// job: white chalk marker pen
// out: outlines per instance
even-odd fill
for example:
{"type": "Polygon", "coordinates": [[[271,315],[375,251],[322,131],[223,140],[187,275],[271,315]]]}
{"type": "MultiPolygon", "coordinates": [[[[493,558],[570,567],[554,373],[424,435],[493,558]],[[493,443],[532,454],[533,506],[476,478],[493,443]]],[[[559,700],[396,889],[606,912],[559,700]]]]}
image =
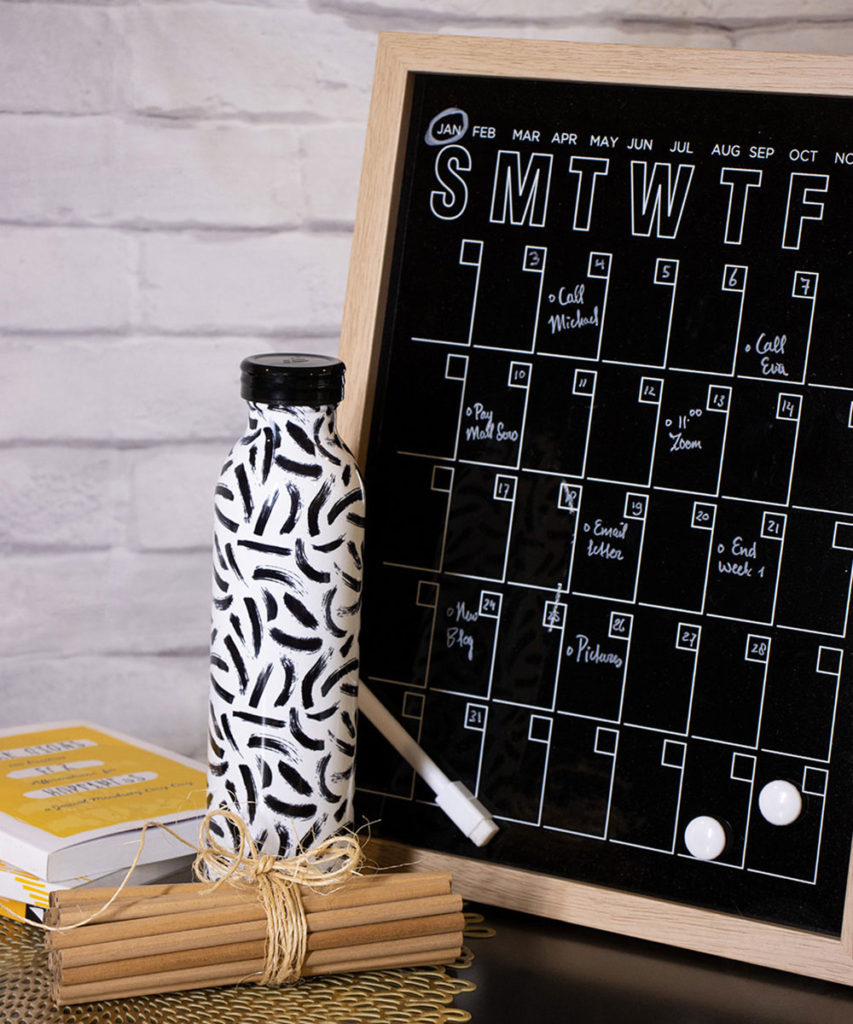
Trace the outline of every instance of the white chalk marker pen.
{"type": "Polygon", "coordinates": [[[458,828],[477,846],[485,846],[499,830],[486,807],[459,781],[451,781],[364,684],[360,680],[358,703],[359,708],[376,728],[411,766],[435,793],[435,802],[458,828]]]}

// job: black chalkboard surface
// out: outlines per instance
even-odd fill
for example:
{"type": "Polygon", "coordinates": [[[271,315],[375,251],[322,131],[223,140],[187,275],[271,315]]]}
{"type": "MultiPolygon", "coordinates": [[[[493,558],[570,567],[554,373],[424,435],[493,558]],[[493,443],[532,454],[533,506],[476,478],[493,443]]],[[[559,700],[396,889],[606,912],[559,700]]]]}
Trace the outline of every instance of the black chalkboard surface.
{"type": "Polygon", "coordinates": [[[846,96],[614,83],[573,80],[569,66],[564,79],[414,71],[409,76],[385,302],[377,313],[378,344],[366,478],[370,501],[361,668],[372,689],[451,777],[460,778],[491,810],[502,829],[492,843],[478,851],[443,817],[427,788],[364,719],[359,726],[359,805],[378,835],[426,849],[841,939],[853,827],[853,690],[849,636],[853,530],[853,100],[846,96]],[[692,837],[698,819],[719,849],[707,850],[692,837]]]}

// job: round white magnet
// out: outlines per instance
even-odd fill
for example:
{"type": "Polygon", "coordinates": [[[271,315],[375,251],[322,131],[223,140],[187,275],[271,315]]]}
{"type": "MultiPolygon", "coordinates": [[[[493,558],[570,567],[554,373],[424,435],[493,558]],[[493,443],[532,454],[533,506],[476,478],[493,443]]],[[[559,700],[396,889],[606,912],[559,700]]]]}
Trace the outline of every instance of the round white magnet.
{"type": "Polygon", "coordinates": [[[684,842],[690,854],[700,860],[715,860],[723,851],[726,844],[726,836],[724,826],[716,819],[709,816],[702,815],[691,820],[684,831],[684,842]]]}
{"type": "Polygon", "coordinates": [[[766,784],[762,789],[759,795],[759,809],[762,815],[769,823],[779,826],[789,825],[800,816],[802,809],[802,798],[800,793],[794,785],[788,781],[776,779],[766,784]]]}

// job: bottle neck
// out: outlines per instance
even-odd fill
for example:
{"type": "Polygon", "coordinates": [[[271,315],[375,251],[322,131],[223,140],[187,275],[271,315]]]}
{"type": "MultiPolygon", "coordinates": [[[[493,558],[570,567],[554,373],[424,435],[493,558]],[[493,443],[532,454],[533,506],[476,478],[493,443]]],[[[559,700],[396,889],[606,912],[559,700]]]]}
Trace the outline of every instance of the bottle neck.
{"type": "Polygon", "coordinates": [[[324,439],[335,437],[337,433],[336,417],[337,409],[336,405],[314,406],[275,406],[252,402],[248,402],[248,432],[252,433],[265,428],[271,428],[277,433],[287,437],[287,425],[300,428],[310,438],[318,437],[324,439]]]}

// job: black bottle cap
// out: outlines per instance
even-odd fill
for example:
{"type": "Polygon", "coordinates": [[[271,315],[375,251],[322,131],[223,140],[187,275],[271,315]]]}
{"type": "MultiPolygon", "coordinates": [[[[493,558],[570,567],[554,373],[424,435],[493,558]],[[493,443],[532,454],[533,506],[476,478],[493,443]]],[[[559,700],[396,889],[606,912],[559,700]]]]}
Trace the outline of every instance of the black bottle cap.
{"type": "Polygon", "coordinates": [[[260,404],[287,406],[321,406],[338,404],[343,399],[345,366],[339,359],[321,355],[297,353],[279,353],[275,354],[259,354],[248,357],[241,362],[241,397],[260,404]]]}

